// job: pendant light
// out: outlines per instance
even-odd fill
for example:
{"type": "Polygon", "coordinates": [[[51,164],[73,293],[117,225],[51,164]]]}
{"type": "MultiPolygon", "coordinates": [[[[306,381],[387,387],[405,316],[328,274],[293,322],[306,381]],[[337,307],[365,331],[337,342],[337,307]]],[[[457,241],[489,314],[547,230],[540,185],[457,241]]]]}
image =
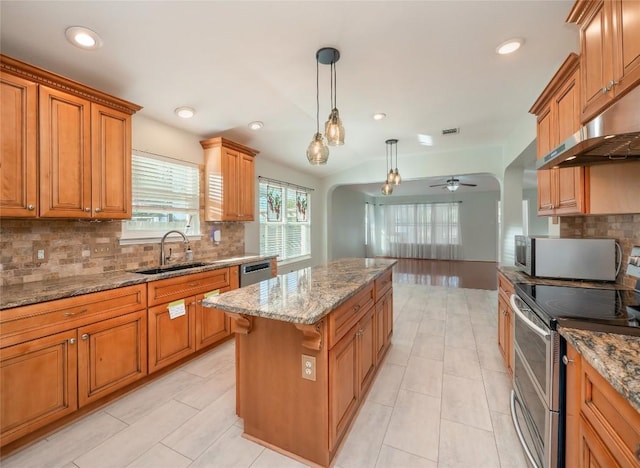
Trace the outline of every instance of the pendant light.
{"type": "Polygon", "coordinates": [[[401,184],[402,179],[399,172],[398,168],[397,155],[397,146],[398,140],[396,139],[391,139],[386,141],[387,144],[391,145],[391,150],[395,151],[395,162],[396,162],[395,166],[396,166],[394,171],[393,172],[393,178],[392,182],[397,186],[401,184]]]}
{"type": "Polygon", "coordinates": [[[309,163],[313,165],[323,165],[327,163],[329,154],[329,150],[324,141],[324,138],[319,131],[319,64],[318,55],[320,51],[316,55],[316,63],[317,67],[316,74],[316,131],[311,142],[308,147],[306,152],[309,163]]]}
{"type": "Polygon", "coordinates": [[[392,155],[390,152],[391,145],[390,142],[393,141],[398,141],[396,140],[385,140],[386,146],[385,158],[386,168],[388,171],[387,176],[383,185],[380,192],[384,195],[391,195],[393,191],[393,187],[395,176],[393,170],[389,168],[390,164],[389,165],[389,160],[392,155]]]}
{"type": "Polygon", "coordinates": [[[328,145],[333,146],[339,146],[344,144],[345,130],[337,108],[337,87],[336,64],[340,57],[338,49],[326,47],[321,49],[315,54],[318,62],[326,65],[330,65],[331,69],[330,88],[331,104],[331,110],[328,119],[325,124],[325,135],[328,145]]]}

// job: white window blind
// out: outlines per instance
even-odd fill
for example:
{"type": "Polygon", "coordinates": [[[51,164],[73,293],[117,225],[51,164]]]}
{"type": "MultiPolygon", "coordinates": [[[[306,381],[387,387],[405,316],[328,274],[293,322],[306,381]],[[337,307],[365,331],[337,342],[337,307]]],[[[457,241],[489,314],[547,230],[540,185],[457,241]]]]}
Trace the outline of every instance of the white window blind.
{"type": "Polygon", "coordinates": [[[150,239],[160,237],[169,230],[180,230],[191,236],[200,236],[199,207],[199,170],[197,165],[156,155],[135,151],[132,156],[132,219],[123,223],[122,239],[150,239]]]}
{"type": "Polygon", "coordinates": [[[294,260],[311,255],[311,214],[310,209],[311,195],[309,190],[273,181],[261,181],[259,186],[260,240],[260,255],[277,255],[280,262],[294,260]]]}

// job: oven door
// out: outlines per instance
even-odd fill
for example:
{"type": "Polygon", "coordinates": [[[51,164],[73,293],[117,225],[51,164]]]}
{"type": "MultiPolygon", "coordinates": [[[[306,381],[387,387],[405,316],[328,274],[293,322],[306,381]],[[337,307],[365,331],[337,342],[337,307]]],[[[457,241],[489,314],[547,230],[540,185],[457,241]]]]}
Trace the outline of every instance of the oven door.
{"type": "Polygon", "coordinates": [[[513,421],[519,438],[532,465],[537,468],[558,467],[558,431],[559,413],[557,369],[559,360],[559,340],[557,332],[550,330],[534,313],[527,309],[519,298],[512,296],[511,303],[514,310],[514,365],[513,382],[514,390],[511,396],[511,409],[513,421]]]}

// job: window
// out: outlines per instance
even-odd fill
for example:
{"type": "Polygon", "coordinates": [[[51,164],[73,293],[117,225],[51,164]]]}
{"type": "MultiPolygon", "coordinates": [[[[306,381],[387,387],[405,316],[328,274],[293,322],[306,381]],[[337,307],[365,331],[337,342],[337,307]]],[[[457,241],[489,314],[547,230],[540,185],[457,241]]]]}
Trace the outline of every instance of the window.
{"type": "Polygon", "coordinates": [[[170,230],[181,230],[192,238],[200,235],[199,204],[200,179],[198,165],[137,151],[133,152],[132,159],[132,219],[122,223],[122,240],[138,240],[159,238],[170,230]]]}
{"type": "Polygon", "coordinates": [[[310,241],[311,227],[310,219],[311,215],[310,208],[310,190],[278,182],[261,180],[259,184],[260,247],[260,255],[278,255],[278,262],[287,261],[308,257],[311,253],[310,241]]]}

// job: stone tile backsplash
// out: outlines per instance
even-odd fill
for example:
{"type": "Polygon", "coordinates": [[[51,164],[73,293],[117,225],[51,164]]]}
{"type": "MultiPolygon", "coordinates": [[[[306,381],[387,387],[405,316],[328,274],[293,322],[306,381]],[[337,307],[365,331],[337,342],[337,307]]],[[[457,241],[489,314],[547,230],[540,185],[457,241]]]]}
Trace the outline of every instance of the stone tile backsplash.
{"type": "Polygon", "coordinates": [[[587,216],[561,217],[560,234],[561,237],[585,237],[590,238],[599,237],[614,238],[620,243],[622,250],[622,259],[623,263],[620,274],[618,276],[616,282],[630,287],[634,287],[636,283],[636,278],[625,274],[627,261],[631,252],[631,248],[635,245],[640,246],[640,214],[627,214],[623,215],[609,215],[587,216]]]}
{"type": "MultiPolygon", "coordinates": [[[[91,222],[72,220],[21,220],[1,219],[0,224],[0,276],[3,286],[45,280],[56,279],[86,274],[97,274],[108,271],[126,270],[159,265],[160,242],[131,245],[120,245],[121,221],[101,222],[91,222]],[[33,254],[39,249],[44,249],[46,257],[43,261],[37,261],[33,254]]],[[[213,223],[201,222],[202,240],[190,242],[195,261],[207,261],[244,254],[244,223],[215,223],[221,229],[221,242],[216,244],[208,238],[213,223]]],[[[184,251],[186,246],[180,242],[170,242],[165,245],[166,250],[172,248],[177,261],[184,261],[184,251]]]]}

